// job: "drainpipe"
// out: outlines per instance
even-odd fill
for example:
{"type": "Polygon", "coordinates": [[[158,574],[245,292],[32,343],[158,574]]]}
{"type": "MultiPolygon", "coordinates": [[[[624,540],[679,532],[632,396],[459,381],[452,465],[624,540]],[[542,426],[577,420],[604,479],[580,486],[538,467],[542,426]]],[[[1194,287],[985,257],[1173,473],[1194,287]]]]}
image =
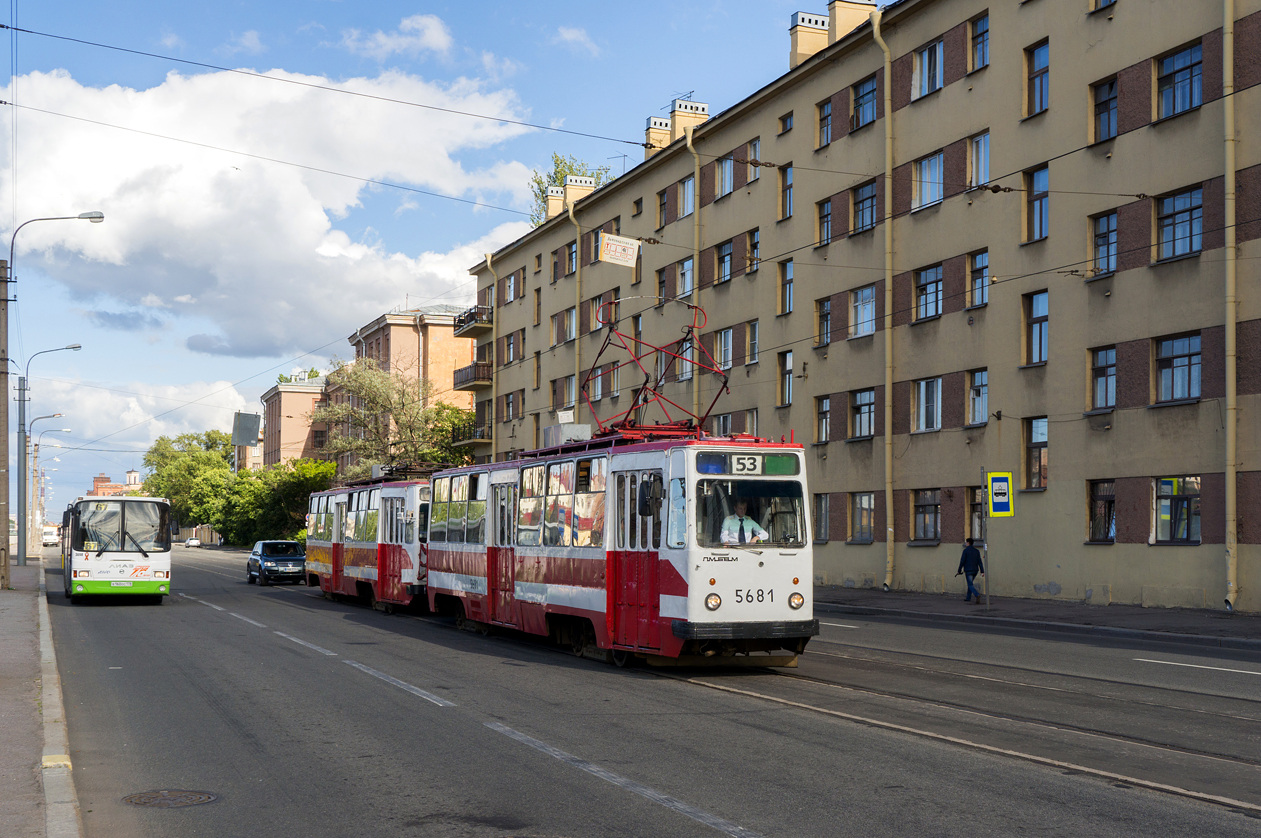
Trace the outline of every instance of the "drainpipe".
{"type": "Polygon", "coordinates": [[[581,401],[578,397],[578,389],[582,381],[581,368],[581,341],[583,336],[578,333],[581,322],[580,315],[582,303],[582,256],[581,252],[582,230],[573,212],[573,201],[566,204],[569,217],[576,231],[575,308],[575,371],[574,376],[575,382],[574,423],[580,420],[581,401]]]}
{"type": "Polygon", "coordinates": [[[1223,57],[1224,146],[1225,170],[1224,174],[1225,278],[1225,390],[1226,412],[1225,487],[1226,609],[1233,612],[1238,591],[1237,566],[1237,538],[1238,530],[1237,507],[1237,440],[1238,414],[1236,376],[1237,348],[1236,344],[1237,312],[1236,195],[1236,151],[1234,81],[1234,0],[1224,0],[1223,57]]]}
{"type": "MultiPolygon", "coordinates": [[[[693,235],[693,302],[699,309],[701,302],[701,285],[700,281],[701,203],[700,189],[701,181],[701,164],[700,157],[693,144],[694,125],[685,126],[686,145],[694,160],[693,197],[694,210],[693,235]]],[[[693,415],[699,417],[700,397],[700,377],[693,368],[691,384],[693,406],[692,411],[693,415]]],[[[698,354],[696,344],[700,336],[693,334],[692,358],[698,354]]]]}
{"type": "MultiPolygon", "coordinates": [[[[487,267],[493,278],[490,299],[492,314],[492,341],[491,345],[492,385],[492,394],[489,424],[491,443],[490,461],[495,462],[498,443],[496,430],[498,385],[498,343],[500,313],[498,309],[499,280],[492,263],[493,255],[488,252],[485,256],[487,267]]],[[[477,361],[475,353],[473,361],[477,361]]]]}
{"type": "Polygon", "coordinates": [[[893,116],[891,94],[891,52],[881,33],[881,11],[877,9],[870,13],[874,39],[883,52],[883,98],[885,138],[884,159],[886,186],[884,200],[885,279],[884,286],[884,345],[885,365],[883,411],[885,492],[886,560],[886,573],[883,589],[888,592],[893,585],[895,560],[893,445],[893,386],[894,382],[893,291],[893,116]]]}

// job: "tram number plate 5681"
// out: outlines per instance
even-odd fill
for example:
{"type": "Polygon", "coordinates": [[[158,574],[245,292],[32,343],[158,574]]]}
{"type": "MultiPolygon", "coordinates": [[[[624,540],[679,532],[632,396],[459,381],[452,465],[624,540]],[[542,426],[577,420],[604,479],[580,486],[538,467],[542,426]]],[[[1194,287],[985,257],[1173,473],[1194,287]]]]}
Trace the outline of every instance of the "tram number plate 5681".
{"type": "Polygon", "coordinates": [[[738,603],[752,603],[773,602],[773,589],[750,589],[740,590],[738,588],[735,592],[735,601],[738,603]]]}

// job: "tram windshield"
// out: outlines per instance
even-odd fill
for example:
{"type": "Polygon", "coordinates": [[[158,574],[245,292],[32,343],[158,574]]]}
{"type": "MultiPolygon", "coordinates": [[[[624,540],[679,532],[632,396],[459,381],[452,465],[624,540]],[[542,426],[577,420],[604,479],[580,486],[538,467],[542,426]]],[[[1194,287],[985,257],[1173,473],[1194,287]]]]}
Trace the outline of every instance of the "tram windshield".
{"type": "Polygon", "coordinates": [[[773,543],[780,546],[803,546],[805,542],[805,520],[801,482],[794,480],[772,481],[765,480],[705,479],[697,482],[696,527],[698,547],[712,547],[754,545],[761,543],[773,543]]]}
{"type": "Polygon", "coordinates": [[[170,550],[169,515],[167,505],[158,502],[86,501],[79,504],[79,521],[74,537],[73,549],[92,552],[133,552],[166,551],[170,550]]]}

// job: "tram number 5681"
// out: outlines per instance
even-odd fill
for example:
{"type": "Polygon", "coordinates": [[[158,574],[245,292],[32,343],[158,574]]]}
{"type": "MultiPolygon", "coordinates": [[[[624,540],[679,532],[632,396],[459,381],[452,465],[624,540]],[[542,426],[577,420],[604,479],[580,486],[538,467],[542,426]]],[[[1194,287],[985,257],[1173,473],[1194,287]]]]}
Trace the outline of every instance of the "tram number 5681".
{"type": "Polygon", "coordinates": [[[773,602],[773,589],[759,589],[755,590],[749,589],[742,591],[737,589],[735,593],[735,600],[737,603],[768,602],[773,602]]]}

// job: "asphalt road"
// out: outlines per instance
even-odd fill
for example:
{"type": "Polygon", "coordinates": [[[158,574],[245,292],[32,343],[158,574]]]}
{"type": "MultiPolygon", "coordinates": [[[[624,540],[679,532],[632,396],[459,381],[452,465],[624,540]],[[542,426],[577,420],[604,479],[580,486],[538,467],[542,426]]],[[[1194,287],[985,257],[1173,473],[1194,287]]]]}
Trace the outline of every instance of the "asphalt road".
{"type": "Polygon", "coordinates": [[[819,614],[825,626],[796,671],[619,670],[518,636],[481,636],[458,630],[446,619],[377,613],[351,603],[329,602],[307,587],[258,587],[245,584],[245,552],[176,548],[173,596],[161,606],[117,602],[69,606],[55,572],[47,578],[76,782],[88,838],[124,836],[753,836],[1105,834],[1120,836],[1256,835],[1261,820],[1261,661],[1209,650],[1086,642],[1064,635],[1006,634],[819,614]],[[176,809],[131,805],[125,796],[160,790],[210,793],[215,801],[176,809]]]}

